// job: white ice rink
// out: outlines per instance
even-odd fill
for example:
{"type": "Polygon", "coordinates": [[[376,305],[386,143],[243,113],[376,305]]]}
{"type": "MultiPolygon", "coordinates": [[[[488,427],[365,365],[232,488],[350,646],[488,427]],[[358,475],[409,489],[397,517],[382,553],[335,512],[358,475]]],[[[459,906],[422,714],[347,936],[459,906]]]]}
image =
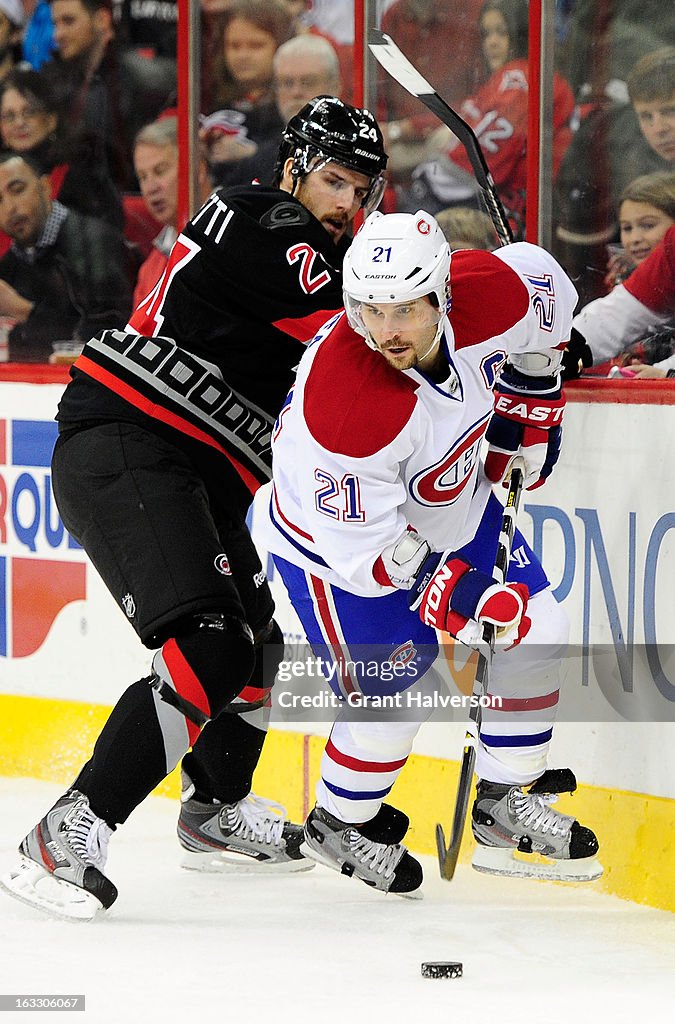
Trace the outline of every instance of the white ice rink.
{"type": "MultiPolygon", "coordinates": [[[[174,832],[177,807],[169,800],[151,799],[112,838],[108,872],[121,894],[106,918],[89,925],[52,920],[0,893],[0,994],[85,994],[85,1013],[58,1013],[55,1020],[96,1024],[195,1023],[206,1020],[221,1024],[326,1024],[411,1022],[464,1024],[542,1022],[546,1024],[646,1024],[675,1018],[675,918],[667,913],[633,905],[583,887],[491,878],[462,867],[451,884],[440,880],[435,862],[425,857],[424,901],[379,895],[322,867],[295,876],[205,875],[181,870],[174,832]],[[465,977],[454,980],[422,980],[419,967],[422,960],[461,960],[465,977]]],[[[14,861],[16,844],[61,792],[61,786],[4,778],[0,782],[0,873],[14,861]]],[[[1,1012],[0,1022],[55,1019],[55,1013],[1,1012]]]]}

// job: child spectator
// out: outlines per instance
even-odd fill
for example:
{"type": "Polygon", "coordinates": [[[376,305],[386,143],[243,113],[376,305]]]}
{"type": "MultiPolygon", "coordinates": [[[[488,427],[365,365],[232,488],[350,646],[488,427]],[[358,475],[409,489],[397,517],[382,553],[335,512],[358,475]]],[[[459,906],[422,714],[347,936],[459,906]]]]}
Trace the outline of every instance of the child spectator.
{"type": "Polygon", "coordinates": [[[663,239],[624,282],[618,285],[607,295],[599,298],[586,305],[574,319],[573,328],[581,334],[590,348],[596,364],[625,352],[619,363],[632,363],[636,357],[641,364],[630,366],[631,375],[641,377],[675,377],[675,333],[673,326],[675,315],[675,223],[668,228],[663,239]]]}
{"type": "Polygon", "coordinates": [[[612,287],[624,280],[653,250],[663,238],[671,224],[675,223],[675,171],[640,176],[625,188],[620,198],[619,217],[621,251],[611,255],[608,266],[607,284],[612,287]]]}

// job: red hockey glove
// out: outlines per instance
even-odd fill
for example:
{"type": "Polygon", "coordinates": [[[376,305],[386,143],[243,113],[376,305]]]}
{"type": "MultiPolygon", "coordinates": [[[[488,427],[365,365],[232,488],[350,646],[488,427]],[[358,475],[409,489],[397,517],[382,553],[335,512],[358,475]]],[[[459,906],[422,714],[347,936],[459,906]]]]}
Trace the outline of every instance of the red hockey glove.
{"type": "Polygon", "coordinates": [[[451,552],[443,555],[431,554],[420,571],[410,592],[410,608],[418,611],[423,622],[437,629],[448,632],[464,643],[474,647],[482,638],[482,626],[487,623],[494,625],[497,629],[499,639],[511,640],[515,646],[529,631],[531,621],[525,614],[529,597],[528,588],[523,583],[500,585],[490,576],[474,568],[459,554],[451,552]]]}
{"type": "Polygon", "coordinates": [[[542,485],[550,474],[559,456],[562,434],[561,425],[565,402],[558,376],[528,377],[507,364],[495,388],[494,412],[486,433],[489,449],[485,464],[486,475],[493,483],[504,481],[508,475],[514,458],[518,455],[524,459],[524,481],[526,489],[531,490],[542,485]]]}

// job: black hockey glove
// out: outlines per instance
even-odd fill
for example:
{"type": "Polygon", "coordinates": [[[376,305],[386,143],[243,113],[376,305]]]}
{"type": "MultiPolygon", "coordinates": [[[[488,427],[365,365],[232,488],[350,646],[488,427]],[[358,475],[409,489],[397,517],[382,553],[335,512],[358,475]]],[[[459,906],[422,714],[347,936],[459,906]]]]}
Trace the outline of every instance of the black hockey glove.
{"type": "Polygon", "coordinates": [[[572,328],[570,338],[563,352],[562,358],[561,377],[563,381],[575,380],[581,377],[583,370],[593,365],[593,356],[591,350],[582,334],[576,328],[572,328]]]}

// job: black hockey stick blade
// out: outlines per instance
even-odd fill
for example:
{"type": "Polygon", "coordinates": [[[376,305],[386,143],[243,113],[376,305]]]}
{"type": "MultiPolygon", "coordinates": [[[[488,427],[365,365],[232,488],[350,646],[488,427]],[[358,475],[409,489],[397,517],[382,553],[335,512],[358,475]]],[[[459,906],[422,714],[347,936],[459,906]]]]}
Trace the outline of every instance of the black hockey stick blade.
{"type": "MultiPolygon", "coordinates": [[[[475,744],[478,740],[482,718],[481,705],[477,704],[471,711],[457,787],[450,842],[446,848],[443,827],[438,823],[436,827],[436,839],[440,873],[442,878],[449,881],[453,879],[459,855],[469,803],[476,755],[475,744]]],[[[503,513],[494,574],[501,582],[506,580],[517,516],[524,483],[524,462],[519,456],[514,461],[511,469],[509,490],[503,513]]],[[[495,637],[494,627],[486,626],[484,632],[485,643],[479,652],[473,691],[474,695],[480,696],[488,693],[492,654],[494,649],[495,637]]]]}
{"type": "Polygon", "coordinates": [[[446,846],[443,827],[439,822],[436,826],[436,839],[440,874],[442,878],[449,881],[453,878],[458,860],[468,808],[475,761],[475,748],[473,744],[473,736],[468,733],[462,760],[449,844],[446,846]]]}
{"type": "Polygon", "coordinates": [[[464,146],[500,242],[504,246],[513,241],[513,234],[478,140],[471,126],[445,102],[403,53],[389,36],[374,27],[369,34],[369,48],[378,62],[402,87],[415,96],[453,132],[464,146]]]}

